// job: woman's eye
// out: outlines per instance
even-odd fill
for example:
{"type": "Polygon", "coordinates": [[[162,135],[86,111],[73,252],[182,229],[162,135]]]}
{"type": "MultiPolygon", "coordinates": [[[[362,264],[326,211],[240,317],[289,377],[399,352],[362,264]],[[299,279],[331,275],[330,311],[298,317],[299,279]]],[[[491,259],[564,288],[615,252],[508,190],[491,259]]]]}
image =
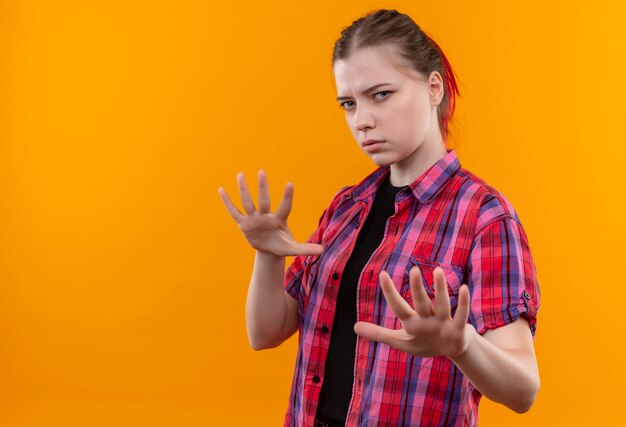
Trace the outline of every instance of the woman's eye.
{"type": "MultiPolygon", "coordinates": [[[[353,107],[354,102],[352,101],[345,101],[339,104],[340,109],[341,108],[347,110],[353,107]]],[[[384,91],[381,91],[375,94],[374,97],[381,95],[378,99],[384,99],[388,97],[389,97],[392,92],[388,90],[384,91]]]]}
{"type": "Polygon", "coordinates": [[[347,109],[351,107],[351,105],[346,105],[353,102],[351,101],[346,101],[339,104],[339,106],[340,108],[347,109]]]}

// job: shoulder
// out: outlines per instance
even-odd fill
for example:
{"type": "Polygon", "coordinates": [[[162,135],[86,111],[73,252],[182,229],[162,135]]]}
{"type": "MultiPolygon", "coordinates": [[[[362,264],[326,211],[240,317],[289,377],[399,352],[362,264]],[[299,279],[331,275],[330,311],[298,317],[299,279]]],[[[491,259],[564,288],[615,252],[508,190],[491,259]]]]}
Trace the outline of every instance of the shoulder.
{"type": "Polygon", "coordinates": [[[318,222],[319,226],[329,223],[331,219],[335,214],[335,213],[347,199],[351,196],[352,189],[356,186],[352,185],[342,187],[339,191],[336,191],[329,204],[324,210],[320,217],[318,222]]]}
{"type": "Polygon", "coordinates": [[[458,171],[459,176],[463,181],[463,187],[469,192],[478,212],[475,232],[478,233],[489,224],[507,218],[519,223],[520,222],[518,214],[510,201],[507,197],[492,185],[472,172],[462,167],[458,171]]]}
{"type": "Polygon", "coordinates": [[[354,189],[355,189],[357,185],[353,184],[354,185],[348,185],[343,187],[335,194],[334,199],[340,199],[345,197],[349,197],[354,189]]]}
{"type": "Polygon", "coordinates": [[[347,199],[351,198],[352,192],[357,185],[349,185],[343,187],[337,191],[335,193],[329,205],[329,209],[333,210],[343,203],[347,199]]]}
{"type": "Polygon", "coordinates": [[[342,187],[334,196],[331,204],[339,205],[354,198],[358,198],[364,195],[367,195],[378,188],[385,174],[389,172],[389,166],[384,166],[382,167],[378,167],[370,172],[358,182],[353,184],[342,187]]]}

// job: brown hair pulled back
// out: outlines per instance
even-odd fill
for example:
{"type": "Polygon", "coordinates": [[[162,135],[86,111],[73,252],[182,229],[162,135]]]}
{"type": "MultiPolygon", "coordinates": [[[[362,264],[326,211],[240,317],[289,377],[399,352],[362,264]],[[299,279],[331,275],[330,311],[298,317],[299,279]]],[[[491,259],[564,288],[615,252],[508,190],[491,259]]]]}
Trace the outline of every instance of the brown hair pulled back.
{"type": "Polygon", "coordinates": [[[335,43],[332,58],[332,66],[336,61],[347,59],[351,53],[360,48],[387,45],[394,47],[397,53],[415,70],[427,77],[435,70],[442,76],[444,86],[444,95],[437,109],[439,125],[444,142],[448,139],[450,133],[448,125],[454,113],[457,95],[460,95],[452,67],[440,47],[407,15],[394,10],[378,9],[356,20],[349,26],[342,29],[341,36],[335,43]]]}

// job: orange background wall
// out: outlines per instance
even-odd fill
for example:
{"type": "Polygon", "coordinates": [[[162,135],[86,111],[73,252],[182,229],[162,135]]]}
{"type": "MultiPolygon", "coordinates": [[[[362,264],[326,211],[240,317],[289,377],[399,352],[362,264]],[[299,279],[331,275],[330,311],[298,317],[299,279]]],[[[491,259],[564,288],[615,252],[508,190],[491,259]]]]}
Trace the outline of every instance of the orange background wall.
{"type": "Polygon", "coordinates": [[[330,1],[302,2],[108,1],[0,1],[0,426],[147,426],[282,425],[296,352],[296,336],[275,350],[256,352],[248,348],[243,307],[255,255],[220,202],[216,188],[222,185],[239,204],[235,175],[242,170],[256,198],[256,172],[263,167],[268,173],[274,209],[288,180],[296,186],[290,225],[297,240],[307,239],[336,190],[357,182],[376,167],[354,143],[335,100],[330,64],[332,46],[342,28],[372,8],[396,8],[411,15],[444,49],[461,81],[453,144],[463,165],[503,192],[517,209],[530,240],[543,296],[535,343],[543,385],[531,411],[521,416],[484,398],[479,412],[482,426],[606,426],[618,424],[626,374],[623,360],[626,283],[624,278],[625,206],[623,103],[626,98],[625,11],[620,2],[551,1],[502,2],[330,1]]]}

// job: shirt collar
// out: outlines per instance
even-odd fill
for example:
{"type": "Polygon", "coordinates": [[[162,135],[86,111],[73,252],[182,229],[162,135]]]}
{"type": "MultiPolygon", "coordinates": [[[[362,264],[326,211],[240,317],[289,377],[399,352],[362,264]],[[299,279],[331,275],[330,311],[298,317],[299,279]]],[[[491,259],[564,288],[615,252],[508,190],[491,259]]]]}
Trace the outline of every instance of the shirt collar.
{"type": "MultiPolygon", "coordinates": [[[[436,162],[413,182],[409,186],[413,195],[422,203],[426,203],[431,199],[444,187],[447,182],[456,172],[461,167],[460,162],[454,149],[446,149],[447,154],[436,162]]],[[[390,172],[390,166],[382,166],[373,171],[354,187],[352,191],[345,195],[352,196],[356,200],[363,200],[375,193],[390,172]]],[[[403,190],[399,193],[401,194],[406,190],[403,190]]]]}

